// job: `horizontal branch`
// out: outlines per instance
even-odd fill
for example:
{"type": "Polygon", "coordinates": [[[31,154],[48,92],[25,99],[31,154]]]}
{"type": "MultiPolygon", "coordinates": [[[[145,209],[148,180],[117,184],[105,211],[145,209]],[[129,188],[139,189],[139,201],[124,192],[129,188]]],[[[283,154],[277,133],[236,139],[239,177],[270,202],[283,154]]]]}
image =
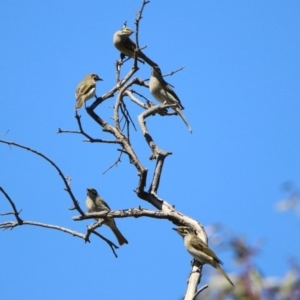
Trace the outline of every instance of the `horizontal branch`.
{"type": "Polygon", "coordinates": [[[117,144],[121,144],[116,140],[111,140],[97,139],[93,138],[84,131],[81,122],[81,115],[78,115],[78,113],[76,109],[75,116],[75,117],[77,121],[79,129],[79,131],[73,130],[64,130],[60,128],[59,127],[57,133],[67,133],[76,134],[80,134],[86,137],[88,139],[86,140],[82,140],[86,142],[97,143],[104,143],[117,144]]]}
{"type": "Polygon", "coordinates": [[[112,218],[117,218],[136,217],[134,218],[143,217],[147,217],[159,219],[167,219],[172,221],[176,221],[179,219],[178,218],[175,213],[159,211],[155,211],[147,209],[139,208],[130,208],[132,209],[124,210],[118,210],[104,211],[91,213],[87,213],[82,216],[76,216],[72,218],[75,221],[79,221],[87,219],[102,218],[108,217],[109,218],[114,217],[112,218]]]}
{"type": "Polygon", "coordinates": [[[12,221],[4,222],[0,224],[0,228],[5,230],[6,229],[12,229],[17,226],[20,225],[28,225],[41,227],[45,228],[58,230],[67,233],[71,234],[72,236],[76,236],[80,238],[85,239],[85,234],[80,233],[76,231],[63,227],[56,225],[54,225],[43,223],[32,221],[24,221],[23,219],[22,224],[20,224],[17,222],[12,221]]]}

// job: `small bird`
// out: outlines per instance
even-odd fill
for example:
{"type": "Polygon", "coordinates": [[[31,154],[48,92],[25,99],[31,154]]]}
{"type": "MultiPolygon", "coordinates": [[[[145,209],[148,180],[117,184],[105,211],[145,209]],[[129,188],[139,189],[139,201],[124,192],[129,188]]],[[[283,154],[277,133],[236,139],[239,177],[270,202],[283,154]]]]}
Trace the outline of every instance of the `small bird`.
{"type": "Polygon", "coordinates": [[[152,67],[152,70],[149,85],[149,89],[151,93],[155,99],[162,103],[172,104],[176,104],[176,106],[171,107],[182,119],[188,128],[189,131],[192,132],[192,128],[191,128],[181,110],[184,109],[178,97],[169,84],[164,80],[162,76],[161,71],[158,67],[152,67]]]}
{"type": "Polygon", "coordinates": [[[88,74],[78,85],[75,93],[76,103],[75,110],[80,108],[83,106],[84,102],[95,96],[96,86],[96,81],[104,81],[98,75],[94,74],[88,74]]]}
{"type": "MultiPolygon", "coordinates": [[[[87,192],[86,205],[88,212],[99,212],[104,210],[106,211],[110,211],[110,209],[107,203],[102,199],[94,188],[87,188],[87,192]]],[[[111,229],[115,235],[118,241],[119,245],[123,245],[124,243],[128,244],[128,242],[124,236],[122,234],[117,227],[115,222],[113,218],[106,218],[108,219],[104,224],[111,228],[111,229]]]]}
{"type": "MultiPolygon", "coordinates": [[[[122,53],[127,56],[133,58],[136,48],[136,44],[128,37],[133,33],[135,32],[130,29],[130,28],[125,27],[121,30],[119,30],[114,33],[113,39],[113,43],[116,48],[122,53]]],[[[145,61],[151,66],[157,66],[157,64],[150,59],[140,50],[138,50],[137,54],[138,58],[140,58],[145,61]]]]}
{"type": "Polygon", "coordinates": [[[220,271],[223,275],[229,282],[233,287],[234,285],[228,276],[225,272],[221,267],[220,264],[224,264],[222,262],[210,248],[197,236],[192,228],[185,226],[180,226],[177,228],[172,228],[178,233],[182,236],[184,240],[184,244],[188,252],[198,261],[203,264],[209,264],[220,271]]]}

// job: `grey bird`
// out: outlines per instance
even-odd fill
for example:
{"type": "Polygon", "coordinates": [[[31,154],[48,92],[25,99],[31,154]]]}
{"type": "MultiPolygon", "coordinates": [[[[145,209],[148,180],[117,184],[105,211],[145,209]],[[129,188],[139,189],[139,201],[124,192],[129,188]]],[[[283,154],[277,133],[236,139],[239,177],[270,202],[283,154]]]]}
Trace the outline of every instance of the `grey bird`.
{"type": "MultiPolygon", "coordinates": [[[[102,199],[94,188],[87,188],[87,192],[86,205],[88,212],[99,212],[104,210],[106,211],[110,211],[110,209],[107,203],[102,199]]],[[[117,227],[115,222],[113,218],[107,218],[107,220],[104,224],[111,228],[111,229],[115,235],[118,241],[119,245],[123,245],[124,243],[128,244],[128,242],[124,236],[122,234],[117,227]]]]}
{"type": "Polygon", "coordinates": [[[75,110],[81,108],[85,102],[95,96],[96,88],[96,81],[102,81],[102,80],[98,75],[94,74],[88,74],[78,85],[75,93],[76,103],[75,110]]]}
{"type": "MultiPolygon", "coordinates": [[[[136,44],[129,38],[132,33],[135,33],[129,28],[125,27],[121,30],[119,30],[114,33],[113,39],[113,43],[116,48],[122,53],[127,56],[133,58],[136,48],[136,44]]],[[[146,62],[151,66],[156,66],[158,65],[149,58],[140,50],[138,50],[137,55],[138,57],[146,62]]]]}
{"type": "Polygon", "coordinates": [[[180,116],[188,128],[189,131],[192,132],[192,129],[189,124],[181,110],[185,108],[181,104],[180,100],[172,88],[163,78],[160,69],[157,67],[153,67],[152,70],[149,85],[149,89],[151,93],[155,99],[162,103],[171,104],[176,104],[176,106],[172,106],[171,108],[180,116]]]}
{"type": "Polygon", "coordinates": [[[181,226],[172,229],[182,236],[184,240],[184,244],[188,252],[198,261],[202,264],[208,264],[219,270],[232,286],[234,285],[228,276],[225,272],[221,267],[222,262],[210,248],[196,235],[193,229],[187,226],[181,226]]]}

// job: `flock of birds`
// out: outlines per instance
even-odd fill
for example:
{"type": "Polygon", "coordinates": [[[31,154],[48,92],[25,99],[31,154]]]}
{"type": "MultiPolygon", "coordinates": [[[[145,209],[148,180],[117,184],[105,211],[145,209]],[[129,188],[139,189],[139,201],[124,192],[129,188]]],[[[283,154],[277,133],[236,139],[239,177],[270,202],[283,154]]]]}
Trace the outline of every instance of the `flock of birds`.
{"type": "MultiPolygon", "coordinates": [[[[139,49],[137,52],[137,57],[150,65],[152,69],[149,85],[149,89],[151,93],[155,99],[162,103],[170,104],[175,105],[171,107],[182,119],[188,128],[191,133],[192,129],[189,124],[182,112],[184,108],[180,100],[170,85],[164,80],[159,66],[155,63],[149,58],[139,49]]],[[[98,75],[94,74],[88,74],[78,85],[75,93],[76,103],[75,109],[81,108],[85,102],[95,96],[96,88],[96,81],[103,81],[98,75]]],[[[130,29],[126,27],[121,30],[116,31],[113,37],[113,42],[115,47],[124,55],[130,57],[134,57],[136,49],[136,44],[130,39],[130,35],[134,32],[130,29]]]]}
{"type": "MultiPolygon", "coordinates": [[[[171,108],[181,117],[190,132],[192,132],[192,128],[191,128],[182,112],[184,108],[181,103],[180,100],[170,85],[164,80],[159,66],[144,54],[141,50],[137,50],[137,57],[150,65],[152,69],[149,85],[149,90],[155,99],[162,103],[172,104],[171,108]]],[[[222,262],[208,246],[207,244],[203,242],[194,229],[188,226],[180,226],[173,229],[183,237],[185,246],[188,252],[198,261],[202,264],[208,264],[219,270],[232,286],[234,285],[221,266],[222,262]]],[[[88,74],[78,85],[75,93],[76,101],[75,109],[81,108],[85,102],[95,96],[96,88],[96,81],[103,81],[97,74],[88,74]]],[[[126,27],[121,30],[115,32],[113,39],[114,46],[121,52],[123,56],[134,57],[136,49],[136,44],[129,38],[133,31],[126,27]]],[[[86,205],[88,212],[110,211],[108,204],[103,200],[94,188],[88,188],[87,191],[86,205]]],[[[117,227],[114,218],[105,218],[104,224],[111,228],[118,241],[119,245],[128,244],[127,240],[117,227]]]]}

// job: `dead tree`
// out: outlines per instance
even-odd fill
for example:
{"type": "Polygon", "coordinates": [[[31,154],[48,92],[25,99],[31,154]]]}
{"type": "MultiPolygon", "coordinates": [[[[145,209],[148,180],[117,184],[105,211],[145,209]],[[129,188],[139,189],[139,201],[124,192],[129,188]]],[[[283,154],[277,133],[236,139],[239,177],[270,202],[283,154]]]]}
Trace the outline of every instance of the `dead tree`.
{"type": "MultiPolygon", "coordinates": [[[[103,131],[111,136],[111,139],[92,138],[84,129],[80,115],[76,112],[75,116],[78,126],[78,130],[68,130],[58,129],[58,133],[83,135],[88,142],[93,143],[109,144],[113,143],[119,145],[119,157],[111,167],[115,166],[119,162],[122,155],[128,156],[131,166],[136,169],[138,176],[137,186],[135,192],[137,197],[153,205],[153,210],[145,209],[140,206],[136,208],[131,208],[124,210],[104,211],[96,213],[87,213],[80,205],[72,191],[70,182],[54,162],[43,154],[29,147],[24,146],[17,143],[4,140],[0,140],[1,143],[20,148],[31,152],[49,162],[57,171],[64,184],[66,191],[69,195],[72,202],[71,210],[77,211],[79,215],[73,217],[74,222],[87,219],[111,217],[115,218],[142,217],[165,219],[176,225],[186,225],[192,227],[206,244],[207,237],[203,227],[199,222],[183,214],[165,200],[159,197],[159,186],[165,159],[173,153],[162,149],[155,143],[154,138],[146,125],[146,119],[157,114],[168,116],[167,109],[173,105],[167,104],[155,105],[149,101],[141,94],[134,91],[134,86],[149,87],[147,81],[137,77],[132,78],[138,72],[140,63],[137,54],[134,58],[120,59],[116,62],[116,84],[108,91],[93,101],[90,106],[86,107],[86,112],[103,131]],[[138,120],[142,135],[141,140],[148,145],[150,152],[150,161],[155,163],[154,173],[149,175],[147,167],[142,164],[140,159],[135,152],[130,140],[130,132],[132,124],[132,118],[125,104],[128,99],[145,110],[138,116],[138,120]],[[113,108],[113,121],[109,122],[96,112],[96,108],[112,97],[116,98],[113,108]],[[121,79],[120,72],[125,62],[132,63],[132,69],[121,79]]],[[[5,229],[11,229],[23,225],[37,226],[59,230],[77,237],[89,243],[91,234],[95,235],[105,241],[116,255],[115,249],[119,247],[95,230],[103,224],[99,222],[95,223],[88,227],[86,232],[82,233],[56,225],[23,220],[17,207],[4,188],[0,186],[0,190],[12,207],[12,212],[1,213],[4,215],[14,215],[15,220],[1,223],[0,228],[5,229]]],[[[194,299],[206,286],[196,290],[201,278],[202,265],[194,259],[188,281],[187,288],[184,299],[189,300],[194,299]]],[[[135,27],[136,53],[140,50],[138,41],[139,25],[144,8],[149,1],[143,1],[140,11],[136,14],[135,27]]]]}

